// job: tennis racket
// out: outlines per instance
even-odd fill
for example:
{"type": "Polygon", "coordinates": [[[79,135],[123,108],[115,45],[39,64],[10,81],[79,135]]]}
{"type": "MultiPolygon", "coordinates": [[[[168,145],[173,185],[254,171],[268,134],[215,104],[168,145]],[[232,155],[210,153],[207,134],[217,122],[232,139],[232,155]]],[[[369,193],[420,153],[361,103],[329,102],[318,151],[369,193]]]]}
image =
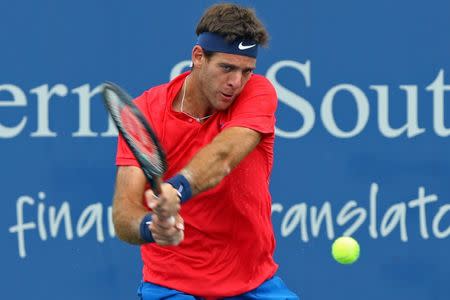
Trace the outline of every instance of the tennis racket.
{"type": "Polygon", "coordinates": [[[128,146],[139,163],[155,195],[159,196],[161,192],[161,178],[167,168],[166,156],[154,132],[138,107],[132,102],[132,98],[124,90],[114,83],[106,82],[103,86],[103,91],[102,91],[104,103],[116,126],[128,146]]]}

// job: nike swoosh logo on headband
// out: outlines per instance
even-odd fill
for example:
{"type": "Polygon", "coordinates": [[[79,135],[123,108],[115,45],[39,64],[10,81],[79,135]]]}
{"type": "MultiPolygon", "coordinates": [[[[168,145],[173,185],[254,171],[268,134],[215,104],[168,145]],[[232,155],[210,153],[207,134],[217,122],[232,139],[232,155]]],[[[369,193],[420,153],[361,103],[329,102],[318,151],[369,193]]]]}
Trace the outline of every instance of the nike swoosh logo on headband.
{"type": "Polygon", "coordinates": [[[256,46],[256,44],[248,45],[243,45],[243,42],[241,42],[238,46],[238,47],[240,50],[244,50],[249,49],[255,46],[256,46]]]}

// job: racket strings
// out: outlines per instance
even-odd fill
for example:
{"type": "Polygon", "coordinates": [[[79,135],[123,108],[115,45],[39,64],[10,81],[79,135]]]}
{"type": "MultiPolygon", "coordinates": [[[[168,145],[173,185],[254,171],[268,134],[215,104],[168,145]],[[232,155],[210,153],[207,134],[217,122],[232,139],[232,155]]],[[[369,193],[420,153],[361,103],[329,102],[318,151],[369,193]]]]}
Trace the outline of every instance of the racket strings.
{"type": "Polygon", "coordinates": [[[107,98],[107,104],[112,115],[120,127],[124,130],[124,134],[126,134],[128,139],[136,149],[139,154],[152,165],[155,170],[161,174],[165,171],[165,167],[162,162],[158,149],[143,124],[136,116],[131,108],[123,104],[112,91],[107,98]]]}

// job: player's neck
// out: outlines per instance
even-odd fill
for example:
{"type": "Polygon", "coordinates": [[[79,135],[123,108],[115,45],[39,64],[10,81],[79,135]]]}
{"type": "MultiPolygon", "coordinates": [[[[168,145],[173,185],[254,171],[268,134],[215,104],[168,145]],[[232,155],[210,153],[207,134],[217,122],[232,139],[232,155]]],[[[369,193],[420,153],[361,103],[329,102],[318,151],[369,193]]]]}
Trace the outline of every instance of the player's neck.
{"type": "Polygon", "coordinates": [[[176,110],[181,112],[187,115],[200,122],[204,121],[210,117],[213,112],[206,97],[202,94],[200,89],[196,88],[198,86],[197,83],[196,77],[191,74],[186,77],[183,84],[177,100],[174,106],[176,110]]]}

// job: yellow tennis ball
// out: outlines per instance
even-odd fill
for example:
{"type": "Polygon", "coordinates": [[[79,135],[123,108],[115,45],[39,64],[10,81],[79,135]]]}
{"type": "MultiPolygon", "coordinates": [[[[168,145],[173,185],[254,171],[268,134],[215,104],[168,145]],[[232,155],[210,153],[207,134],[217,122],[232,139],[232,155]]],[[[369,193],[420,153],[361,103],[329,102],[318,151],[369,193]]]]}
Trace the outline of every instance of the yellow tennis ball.
{"type": "Polygon", "coordinates": [[[355,262],[359,257],[360,251],[360,247],[357,241],[351,237],[347,237],[343,236],[335,240],[332,245],[332,255],[334,259],[338,262],[342,264],[351,264],[355,262]]]}

